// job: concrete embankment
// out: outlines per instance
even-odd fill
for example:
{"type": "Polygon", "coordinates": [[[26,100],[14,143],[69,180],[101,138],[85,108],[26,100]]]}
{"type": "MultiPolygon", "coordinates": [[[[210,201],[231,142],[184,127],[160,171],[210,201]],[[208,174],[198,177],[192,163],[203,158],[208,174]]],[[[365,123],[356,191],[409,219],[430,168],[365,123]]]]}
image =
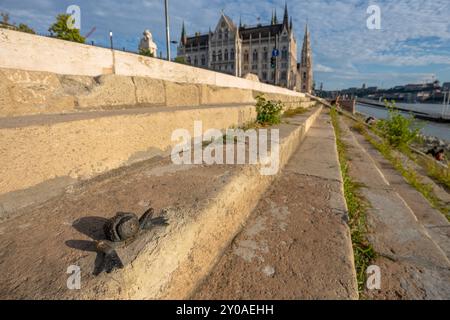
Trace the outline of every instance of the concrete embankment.
{"type": "Polygon", "coordinates": [[[193,136],[193,122],[201,119],[205,131],[211,128],[222,130],[232,127],[242,126],[255,120],[255,96],[262,94],[269,99],[282,101],[286,109],[300,107],[309,108],[316,104],[304,95],[286,90],[281,94],[229,87],[218,87],[205,84],[187,84],[152,78],[108,75],[98,77],[61,75],[47,72],[0,69],[0,84],[5,93],[0,100],[0,162],[4,164],[0,170],[0,218],[21,207],[44,200],[56,195],[69,186],[81,180],[85,180],[114,169],[153,157],[166,155],[177,142],[170,139],[174,129],[186,128],[193,136]]]}
{"type": "MultiPolygon", "coordinates": [[[[162,158],[142,162],[110,172],[76,186],[63,194],[44,203],[19,210],[14,217],[3,222],[0,226],[1,241],[0,278],[2,298],[100,298],[114,299],[137,298],[185,298],[189,296],[200,280],[206,275],[246,220],[263,193],[275,177],[261,175],[258,166],[246,165],[178,166],[173,164],[170,159],[162,158]],[[118,211],[142,212],[151,205],[157,211],[166,207],[170,224],[167,228],[155,229],[126,248],[117,251],[125,267],[119,270],[94,276],[93,272],[101,263],[101,257],[95,251],[92,241],[103,238],[102,224],[118,211]],[[81,290],[69,290],[66,285],[68,276],[66,272],[70,264],[81,267],[81,290]]],[[[286,164],[320,113],[321,108],[315,108],[306,114],[290,119],[289,124],[279,125],[281,141],[280,150],[281,168],[286,164]]]]}
{"type": "Polygon", "coordinates": [[[49,199],[77,183],[106,172],[144,160],[165,155],[177,143],[171,140],[171,134],[174,130],[183,128],[192,133],[194,120],[202,121],[204,131],[212,128],[222,130],[243,125],[255,119],[255,96],[262,94],[268,99],[282,101],[286,108],[311,107],[316,103],[301,93],[275,86],[211,71],[143,56],[9,30],[0,29],[0,115],[0,219],[22,207],[49,199]],[[30,52],[39,53],[30,56],[30,52]]]}

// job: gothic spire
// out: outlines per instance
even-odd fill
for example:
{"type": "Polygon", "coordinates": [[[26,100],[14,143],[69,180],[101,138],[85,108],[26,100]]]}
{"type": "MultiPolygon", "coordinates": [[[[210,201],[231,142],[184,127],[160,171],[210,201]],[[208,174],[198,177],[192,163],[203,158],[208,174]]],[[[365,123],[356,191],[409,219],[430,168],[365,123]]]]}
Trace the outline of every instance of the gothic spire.
{"type": "Polygon", "coordinates": [[[288,28],[289,28],[289,17],[288,13],[287,2],[285,2],[285,7],[284,11],[283,24],[285,26],[288,28]]]}
{"type": "Polygon", "coordinates": [[[274,18],[274,24],[278,24],[278,22],[276,9],[275,7],[274,18]]]}
{"type": "Polygon", "coordinates": [[[289,29],[292,30],[293,28],[293,24],[292,17],[291,15],[290,20],[289,29]]]}
{"type": "Polygon", "coordinates": [[[311,47],[310,42],[310,36],[308,28],[308,24],[306,24],[302,50],[300,67],[299,69],[301,78],[301,92],[311,93],[313,90],[314,83],[313,68],[313,64],[312,60],[313,60],[311,47]]]}
{"type": "Polygon", "coordinates": [[[271,24],[272,25],[274,25],[274,12],[272,8],[271,24]]]}
{"type": "Polygon", "coordinates": [[[182,28],[181,37],[181,41],[180,39],[181,44],[185,45],[187,41],[186,31],[185,28],[185,24],[183,20],[182,28]]]}
{"type": "Polygon", "coordinates": [[[311,66],[311,56],[310,37],[308,27],[308,26],[306,23],[305,29],[305,33],[303,42],[302,53],[302,59],[301,64],[304,66],[311,66]]]}

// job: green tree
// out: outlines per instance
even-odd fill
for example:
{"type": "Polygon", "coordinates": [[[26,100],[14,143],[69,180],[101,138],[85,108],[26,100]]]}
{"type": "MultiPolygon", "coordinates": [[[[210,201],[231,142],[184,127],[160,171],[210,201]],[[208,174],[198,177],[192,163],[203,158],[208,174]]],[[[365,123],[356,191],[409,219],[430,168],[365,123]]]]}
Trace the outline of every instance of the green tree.
{"type": "Polygon", "coordinates": [[[154,57],[153,53],[149,50],[151,49],[141,49],[143,48],[139,49],[139,54],[142,55],[150,57],[154,57]]]}
{"type": "Polygon", "coordinates": [[[27,24],[20,23],[18,27],[17,28],[18,31],[24,32],[32,34],[35,34],[35,31],[31,28],[26,25],[27,24]]]}
{"type": "Polygon", "coordinates": [[[85,43],[85,39],[80,33],[78,29],[71,29],[67,26],[67,22],[70,18],[70,14],[60,14],[56,17],[56,21],[49,29],[49,31],[53,37],[74,42],[85,43]]]}

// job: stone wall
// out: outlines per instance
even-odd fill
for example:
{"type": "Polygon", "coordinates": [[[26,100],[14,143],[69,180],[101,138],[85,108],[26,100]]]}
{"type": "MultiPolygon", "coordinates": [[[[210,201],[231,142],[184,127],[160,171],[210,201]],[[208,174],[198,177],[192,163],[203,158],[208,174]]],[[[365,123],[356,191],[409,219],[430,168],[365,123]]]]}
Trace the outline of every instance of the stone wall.
{"type": "Polygon", "coordinates": [[[0,87],[2,94],[0,98],[0,117],[14,117],[26,115],[43,114],[68,113],[93,110],[120,109],[155,106],[180,107],[195,107],[217,105],[246,104],[255,104],[255,97],[259,94],[264,94],[268,99],[284,101],[287,106],[305,99],[297,96],[264,92],[252,90],[203,84],[175,82],[146,77],[124,76],[110,74],[96,77],[89,76],[61,75],[56,73],[5,69],[0,69],[0,87]]]}
{"type": "Polygon", "coordinates": [[[175,82],[202,84],[225,87],[262,91],[262,92],[289,95],[301,97],[301,93],[270,85],[207,70],[130,53],[50,38],[0,28],[0,68],[47,72],[66,75],[89,76],[93,77],[102,75],[113,74],[127,76],[147,77],[175,82]]]}

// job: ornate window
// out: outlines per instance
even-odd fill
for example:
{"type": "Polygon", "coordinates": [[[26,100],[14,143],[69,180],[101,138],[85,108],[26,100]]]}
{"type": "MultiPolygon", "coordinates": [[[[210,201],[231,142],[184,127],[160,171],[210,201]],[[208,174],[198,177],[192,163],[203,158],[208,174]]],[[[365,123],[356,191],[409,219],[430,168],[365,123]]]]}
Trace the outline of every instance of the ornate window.
{"type": "Polygon", "coordinates": [[[233,48],[232,48],[230,52],[230,60],[232,60],[233,61],[235,56],[235,52],[233,48]]]}
{"type": "Polygon", "coordinates": [[[227,61],[228,61],[229,56],[228,55],[228,51],[229,50],[225,49],[224,54],[224,60],[227,61]]]}
{"type": "Polygon", "coordinates": [[[212,56],[212,61],[215,62],[216,62],[216,51],[213,51],[212,56]]]}
{"type": "Polygon", "coordinates": [[[244,62],[247,63],[249,62],[249,54],[247,50],[244,52],[244,62]]]}
{"type": "Polygon", "coordinates": [[[194,65],[197,66],[198,64],[198,58],[196,55],[194,58],[194,65]]]}
{"type": "Polygon", "coordinates": [[[204,65],[202,66],[206,65],[206,58],[204,54],[201,56],[201,65],[204,65]]]}
{"type": "Polygon", "coordinates": [[[222,61],[222,52],[220,49],[218,52],[218,61],[222,61]]]}
{"type": "Polygon", "coordinates": [[[256,49],[253,51],[253,63],[257,63],[258,59],[258,53],[256,49]]]}
{"type": "Polygon", "coordinates": [[[282,50],[282,58],[283,60],[287,60],[288,58],[288,52],[287,47],[284,46],[282,50]]]}

